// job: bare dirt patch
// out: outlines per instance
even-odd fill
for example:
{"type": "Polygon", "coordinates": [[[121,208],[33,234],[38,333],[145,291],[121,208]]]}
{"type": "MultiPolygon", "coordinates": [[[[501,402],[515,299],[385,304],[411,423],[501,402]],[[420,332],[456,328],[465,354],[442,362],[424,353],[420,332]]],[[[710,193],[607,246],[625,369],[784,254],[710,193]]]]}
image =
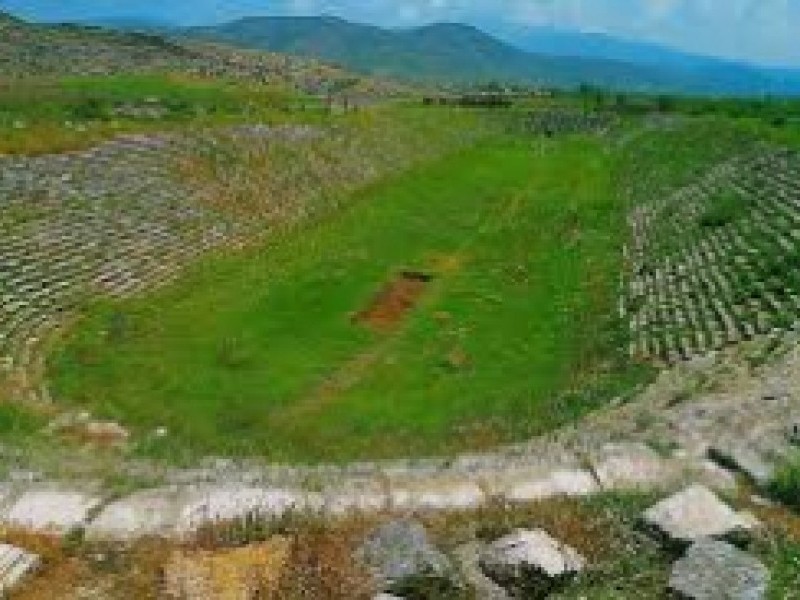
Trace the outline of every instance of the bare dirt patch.
{"type": "Polygon", "coordinates": [[[376,331],[383,332],[393,330],[416,305],[433,277],[425,273],[414,271],[403,271],[399,276],[383,287],[368,307],[356,315],[354,319],[357,323],[367,326],[376,331]]]}

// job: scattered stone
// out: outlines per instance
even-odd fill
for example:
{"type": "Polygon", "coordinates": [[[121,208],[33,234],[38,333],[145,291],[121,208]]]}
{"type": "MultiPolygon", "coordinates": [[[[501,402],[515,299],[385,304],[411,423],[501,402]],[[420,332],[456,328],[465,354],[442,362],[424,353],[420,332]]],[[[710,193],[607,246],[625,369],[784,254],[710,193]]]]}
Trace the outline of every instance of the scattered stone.
{"type": "Polygon", "coordinates": [[[483,546],[477,542],[470,542],[455,549],[453,556],[465,583],[473,589],[476,598],[483,600],[511,600],[511,596],[507,592],[484,573],[480,566],[480,556],[483,546]]]}
{"type": "Polygon", "coordinates": [[[480,568],[493,580],[508,590],[512,595],[527,598],[543,598],[564,585],[585,568],[585,560],[573,549],[561,543],[542,530],[529,531],[519,530],[494,542],[484,549],[480,557],[480,568]]]}
{"type": "Polygon", "coordinates": [[[739,540],[746,536],[760,524],[750,513],[737,513],[704,486],[695,485],[660,502],[646,511],[643,516],[644,523],[674,544],[685,545],[704,538],[739,540]]]}
{"type": "Polygon", "coordinates": [[[693,545],[682,559],[676,562],[673,568],[669,584],[671,590],[687,600],[759,600],[765,598],[769,582],[769,571],[759,560],[727,543],[713,540],[701,540],[693,545]]]}
{"type": "Polygon", "coordinates": [[[425,584],[449,586],[455,584],[455,572],[448,558],[430,543],[425,528],[418,522],[406,520],[397,520],[382,525],[371,533],[357,552],[357,558],[372,571],[378,587],[384,591],[402,593],[421,584],[425,584]]]}
{"type": "Polygon", "coordinates": [[[38,555],[33,554],[19,548],[4,543],[0,543],[0,597],[4,597],[8,593],[20,583],[24,577],[38,568],[40,563],[40,559],[38,555]]]}

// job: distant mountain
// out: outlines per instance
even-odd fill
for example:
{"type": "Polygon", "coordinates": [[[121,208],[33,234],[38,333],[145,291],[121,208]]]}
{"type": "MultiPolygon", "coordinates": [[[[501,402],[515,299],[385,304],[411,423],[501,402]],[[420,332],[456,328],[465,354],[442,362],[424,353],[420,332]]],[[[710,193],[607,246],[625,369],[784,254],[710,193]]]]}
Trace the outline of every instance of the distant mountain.
{"type": "Polygon", "coordinates": [[[583,32],[563,30],[547,27],[521,27],[513,28],[508,26],[493,28],[489,26],[488,30],[495,33],[502,39],[528,52],[548,55],[611,59],[636,64],[666,67],[709,66],[725,62],[725,60],[696,55],[658,44],[620,38],[601,33],[583,32]]]}
{"type": "Polygon", "coordinates": [[[408,29],[388,29],[350,22],[334,17],[251,17],[220,25],[183,29],[182,35],[245,47],[313,57],[336,62],[348,68],[363,72],[423,81],[478,82],[492,81],[573,87],[583,83],[624,90],[739,95],[800,95],[800,72],[766,69],[704,57],[696,57],[654,45],[619,40],[607,36],[540,30],[532,30],[514,37],[515,44],[504,42],[473,27],[460,24],[437,24],[408,29]]]}
{"type": "Polygon", "coordinates": [[[516,46],[528,52],[553,56],[570,56],[582,58],[599,58],[615,60],[637,65],[671,70],[678,73],[683,72],[687,79],[705,79],[721,90],[732,89],[739,87],[762,86],[764,92],[797,94],[796,89],[800,80],[800,70],[772,68],[730,60],[694,54],[659,44],[620,38],[600,33],[576,32],[544,27],[537,28],[499,29],[501,37],[516,46]]]}
{"type": "Polygon", "coordinates": [[[174,30],[175,26],[169,22],[131,17],[109,17],[91,19],[84,22],[86,24],[106,28],[130,31],[157,32],[168,32],[174,30]]]}

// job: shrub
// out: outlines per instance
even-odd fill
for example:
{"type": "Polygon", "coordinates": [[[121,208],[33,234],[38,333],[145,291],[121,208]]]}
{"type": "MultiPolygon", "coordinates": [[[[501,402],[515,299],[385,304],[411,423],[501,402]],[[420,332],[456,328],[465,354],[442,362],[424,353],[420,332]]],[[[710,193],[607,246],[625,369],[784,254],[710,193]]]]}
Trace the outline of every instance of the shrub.
{"type": "Polygon", "coordinates": [[[217,349],[217,363],[222,367],[229,369],[238,369],[243,368],[248,365],[251,359],[250,355],[237,338],[227,337],[221,341],[217,349]]]}
{"type": "Polygon", "coordinates": [[[707,209],[700,217],[699,223],[702,227],[709,228],[713,228],[722,227],[734,222],[743,216],[749,207],[749,201],[741,196],[728,192],[717,196],[712,199],[707,209]]]}
{"type": "Polygon", "coordinates": [[[777,469],[769,485],[769,492],[772,497],[792,508],[800,511],[800,452],[799,452],[777,469]]]}

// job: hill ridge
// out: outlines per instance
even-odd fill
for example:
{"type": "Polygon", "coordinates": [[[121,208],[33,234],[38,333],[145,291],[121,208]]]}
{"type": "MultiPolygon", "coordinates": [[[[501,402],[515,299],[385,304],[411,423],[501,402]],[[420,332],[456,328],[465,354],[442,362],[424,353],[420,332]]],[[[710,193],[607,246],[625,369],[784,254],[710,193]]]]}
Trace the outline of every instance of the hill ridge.
{"type": "MultiPolygon", "coordinates": [[[[440,22],[411,27],[389,28],[349,21],[339,17],[326,15],[318,17],[262,16],[247,17],[218,25],[183,28],[180,35],[219,41],[242,47],[301,55],[335,62],[356,71],[422,81],[448,81],[454,83],[472,83],[492,80],[557,87],[574,87],[585,84],[635,91],[736,95],[800,95],[800,71],[768,69],[709,57],[699,57],[691,64],[681,63],[677,58],[672,63],[656,66],[654,62],[638,63],[621,56],[571,55],[529,51],[521,47],[521,42],[492,35],[473,25],[455,22],[440,22]]],[[[662,52],[668,54],[673,52],[665,47],[662,52]]]]}

